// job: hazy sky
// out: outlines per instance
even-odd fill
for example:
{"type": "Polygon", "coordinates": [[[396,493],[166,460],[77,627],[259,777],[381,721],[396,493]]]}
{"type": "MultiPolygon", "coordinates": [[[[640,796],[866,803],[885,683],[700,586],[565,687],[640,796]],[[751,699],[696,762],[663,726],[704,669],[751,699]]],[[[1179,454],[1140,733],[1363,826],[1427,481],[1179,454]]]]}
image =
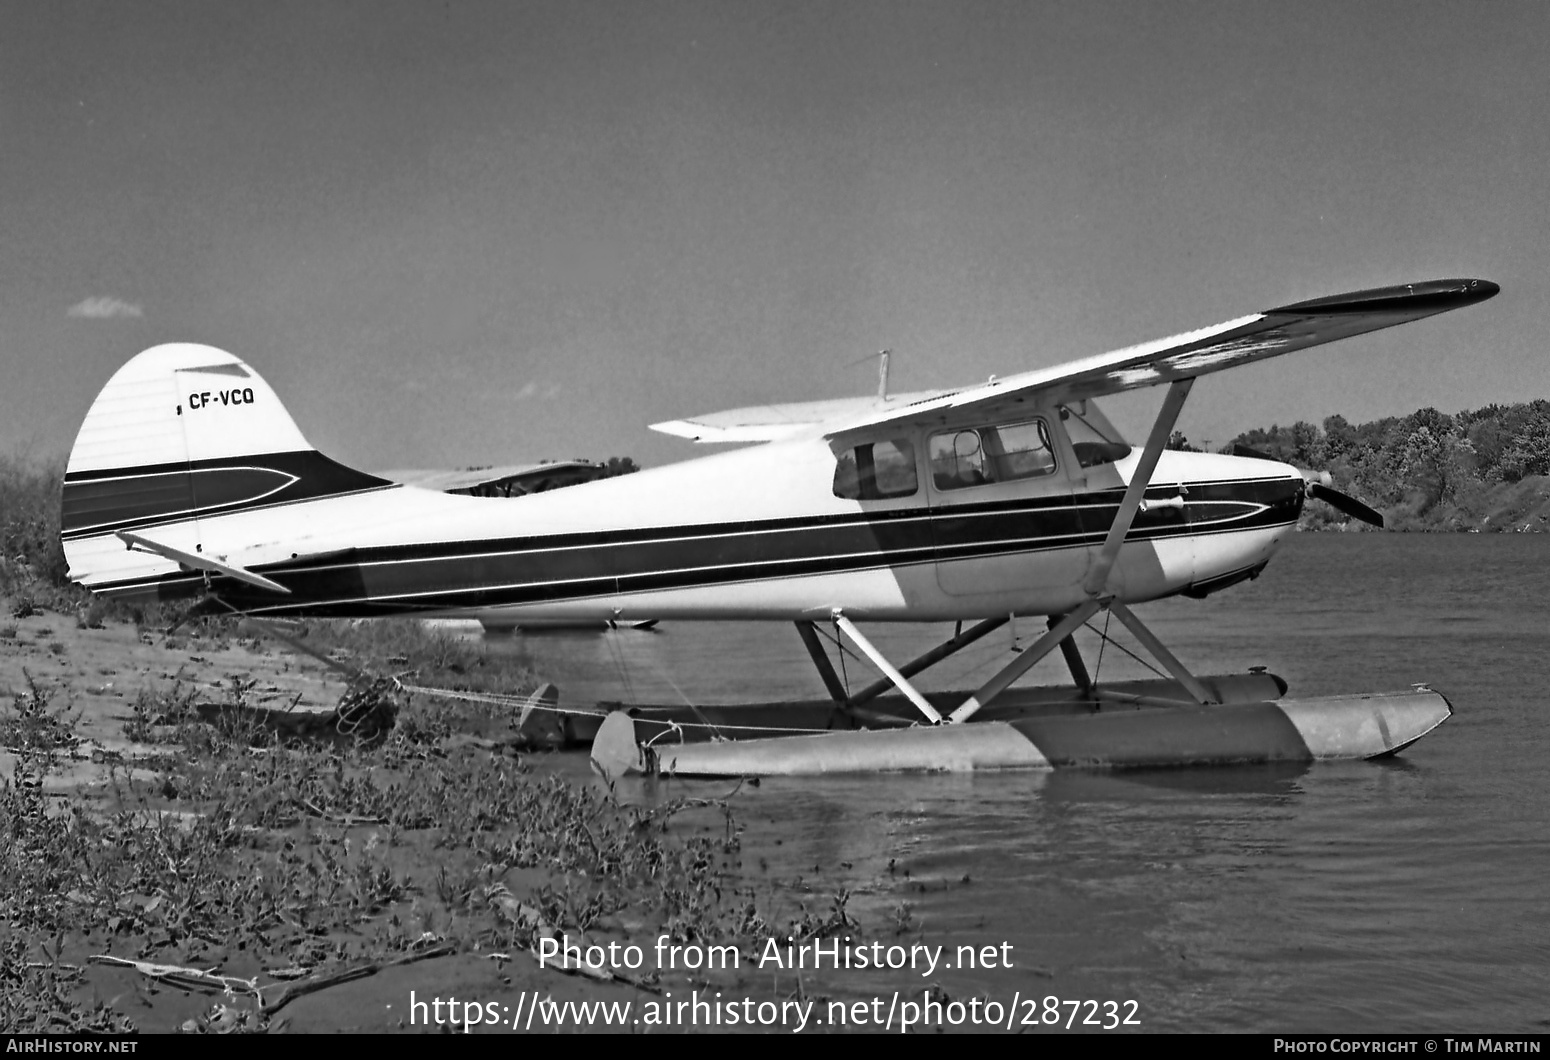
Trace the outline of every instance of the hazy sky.
{"type": "MultiPolygon", "coordinates": [[[[1350,419],[1550,396],[1545,336],[1550,305],[1550,3],[757,3],[189,2],[0,1],[0,452],[65,453],[99,386],[135,351],[163,341],[205,341],[241,355],[272,383],[311,442],[358,467],[445,466],[624,453],[654,465],[705,451],[645,430],[646,423],[739,405],[867,392],[875,385],[870,353],[891,346],[896,390],[958,384],[1087,355],[1303,298],[1414,279],[1478,275],[1503,285],[1497,300],[1441,318],[1209,378],[1195,388],[1180,425],[1196,440],[1340,411],[1350,419]]],[[[1111,415],[1140,435],[1160,392],[1110,402],[1111,415]]]]}

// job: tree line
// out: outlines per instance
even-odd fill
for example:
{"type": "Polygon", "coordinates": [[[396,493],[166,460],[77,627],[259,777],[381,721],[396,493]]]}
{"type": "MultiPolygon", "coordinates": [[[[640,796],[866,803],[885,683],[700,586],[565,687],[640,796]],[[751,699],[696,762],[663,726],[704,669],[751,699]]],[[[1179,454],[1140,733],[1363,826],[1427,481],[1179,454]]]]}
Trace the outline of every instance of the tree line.
{"type": "MultiPolygon", "coordinates": [[[[1336,486],[1385,512],[1392,527],[1405,530],[1540,530],[1550,512],[1550,401],[1539,399],[1525,403],[1495,404],[1450,415],[1432,408],[1355,425],[1334,414],[1317,425],[1305,421],[1244,431],[1217,451],[1229,453],[1243,445],[1303,469],[1330,472],[1336,486]]],[[[1309,505],[1302,520],[1309,529],[1344,524],[1347,518],[1320,505],[1309,505]]],[[[1198,451],[1180,432],[1175,432],[1168,447],[1198,451]]]]}

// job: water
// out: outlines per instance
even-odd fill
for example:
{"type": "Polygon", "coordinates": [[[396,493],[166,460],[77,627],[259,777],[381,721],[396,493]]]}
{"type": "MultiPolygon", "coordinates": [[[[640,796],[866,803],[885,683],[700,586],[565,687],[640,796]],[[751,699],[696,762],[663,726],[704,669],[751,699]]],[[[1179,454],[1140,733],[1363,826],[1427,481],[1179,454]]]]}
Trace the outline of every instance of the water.
{"type": "MultiPolygon", "coordinates": [[[[880,940],[982,945],[1010,944],[1013,968],[940,970],[930,980],[957,998],[1135,999],[1143,1028],[1224,1031],[1544,1031],[1550,1027],[1550,930],[1544,910],[1550,867],[1549,653],[1550,538],[1534,535],[1296,535],[1261,578],[1204,601],[1172,600],[1140,611],[1181,658],[1199,672],[1231,672],[1262,663],[1289,680],[1292,696],[1399,688],[1424,679],[1451,698],[1456,716],[1391,762],[1172,771],[772,780],[736,794],[748,879],[773,899],[824,910],[838,887],[851,890],[850,907],[880,940]],[[895,937],[887,925],[907,902],[910,932],[895,937]]],[[[669,624],[659,632],[491,637],[492,648],[523,653],[561,686],[562,697],[711,702],[824,695],[793,629],[780,625],[669,624]]],[[[917,990],[929,981],[913,971],[846,971],[819,978],[827,992],[853,998],[917,990]]],[[[970,687],[1007,657],[1012,633],[1002,630],[946,664],[931,687],[970,687]]],[[[945,630],[872,627],[889,656],[903,660],[946,634],[945,630]]],[[[1102,677],[1139,676],[1145,672],[1111,646],[1104,650],[1102,677]]],[[[725,790],[680,782],[637,797],[725,790]]],[[[1024,680],[1057,683],[1062,676],[1057,659],[1024,680]]],[[[1024,643],[1039,630],[1027,622],[1015,632],[1024,643]]],[[[1098,643],[1089,636],[1083,650],[1093,667],[1098,643]]],[[[582,775],[585,765],[568,757],[559,766],[582,775]]]]}

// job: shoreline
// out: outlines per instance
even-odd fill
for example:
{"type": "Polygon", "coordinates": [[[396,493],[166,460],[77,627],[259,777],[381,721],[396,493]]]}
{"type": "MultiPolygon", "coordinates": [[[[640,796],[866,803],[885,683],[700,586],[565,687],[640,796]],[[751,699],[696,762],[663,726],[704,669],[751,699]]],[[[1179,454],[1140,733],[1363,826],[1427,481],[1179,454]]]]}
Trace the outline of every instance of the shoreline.
{"type": "MultiPolygon", "coordinates": [[[[861,929],[843,908],[781,920],[769,907],[790,905],[742,877],[741,829],[724,797],[621,802],[600,784],[566,778],[576,765],[518,753],[513,720],[500,711],[399,699],[397,724],[381,740],[285,739],[241,719],[257,708],[327,718],[350,682],[314,658],[209,625],[173,634],[44,611],[0,620],[0,688],[9,693],[0,763],[6,919],[0,954],[16,987],[7,1021],[12,1031],[411,1030],[410,999],[475,997],[511,1008],[513,999],[646,1002],[720,990],[758,1003],[780,1001],[779,977],[744,971],[591,969],[536,959],[550,939],[597,946],[720,945],[751,953],[772,936],[814,937],[861,929]]],[[[432,635],[425,644],[468,679],[468,657],[432,635]]],[[[366,633],[392,646],[413,633],[366,633]]],[[[382,658],[338,645],[374,669],[382,658]]],[[[430,664],[391,649],[395,665],[430,664]]]]}

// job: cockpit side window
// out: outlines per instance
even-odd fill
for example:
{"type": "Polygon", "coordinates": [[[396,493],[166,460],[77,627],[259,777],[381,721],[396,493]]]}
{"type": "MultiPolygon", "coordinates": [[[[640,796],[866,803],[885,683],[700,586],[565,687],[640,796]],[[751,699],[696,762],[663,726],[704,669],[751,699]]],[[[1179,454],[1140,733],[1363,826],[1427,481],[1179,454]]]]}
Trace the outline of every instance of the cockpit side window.
{"type": "Polygon", "coordinates": [[[1057,469],[1046,425],[1040,419],[990,427],[968,428],[938,433],[930,437],[929,451],[933,482],[938,490],[952,490],[993,482],[1004,482],[1050,475],[1057,469]]]}
{"type": "Polygon", "coordinates": [[[1060,406],[1060,415],[1080,466],[1085,468],[1112,463],[1127,456],[1132,449],[1090,399],[1060,406]]]}
{"type": "Polygon", "coordinates": [[[919,487],[913,443],[908,438],[898,438],[858,445],[839,454],[833,484],[834,494],[842,499],[871,500],[913,495],[919,487]]]}

